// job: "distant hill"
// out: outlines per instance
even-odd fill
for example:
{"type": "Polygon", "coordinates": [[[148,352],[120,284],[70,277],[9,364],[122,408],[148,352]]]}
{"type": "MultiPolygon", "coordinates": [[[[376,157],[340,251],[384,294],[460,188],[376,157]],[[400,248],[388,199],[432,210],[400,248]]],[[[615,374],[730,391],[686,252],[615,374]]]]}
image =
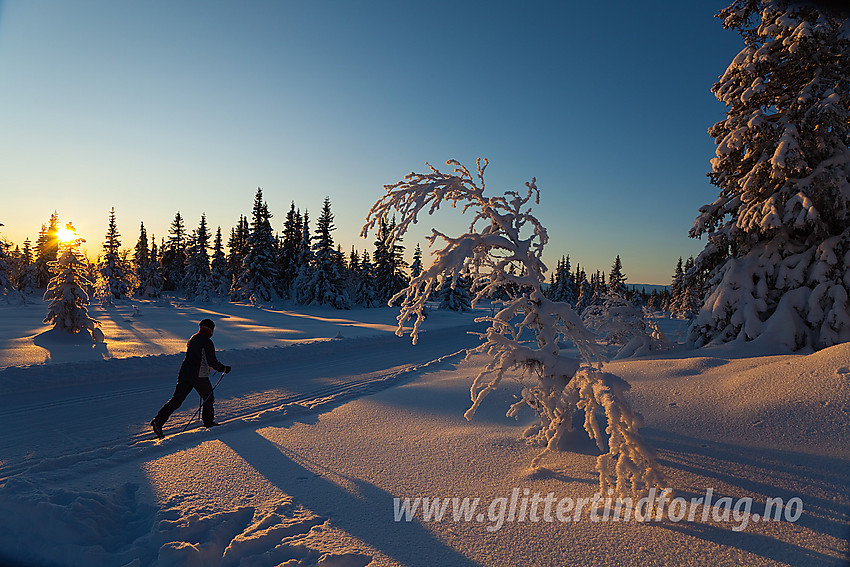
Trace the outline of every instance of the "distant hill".
{"type": "Polygon", "coordinates": [[[646,284],[626,284],[629,289],[633,288],[639,291],[644,291],[651,294],[653,290],[657,290],[659,292],[670,289],[670,285],[646,284]]]}

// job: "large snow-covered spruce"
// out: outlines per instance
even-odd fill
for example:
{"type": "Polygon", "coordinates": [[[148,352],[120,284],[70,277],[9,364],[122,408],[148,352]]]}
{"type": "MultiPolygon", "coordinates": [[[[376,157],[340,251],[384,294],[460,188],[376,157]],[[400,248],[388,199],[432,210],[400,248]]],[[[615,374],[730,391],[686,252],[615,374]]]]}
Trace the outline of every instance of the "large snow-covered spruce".
{"type": "Polygon", "coordinates": [[[84,275],[86,267],[77,250],[83,239],[77,239],[68,243],[60,252],[58,260],[49,263],[54,275],[50,281],[44,296],[44,301],[49,301],[48,312],[43,321],[46,324],[53,324],[54,328],[73,334],[88,331],[96,341],[101,341],[105,338],[100,328],[100,322],[89,317],[87,309],[89,302],[89,295],[86,289],[91,289],[92,284],[84,275]]]}
{"type": "Polygon", "coordinates": [[[718,14],[727,29],[739,30],[746,44],[711,91],[727,105],[727,117],[708,130],[718,146],[709,177],[721,192],[715,203],[702,207],[690,233],[692,237],[708,236],[707,246],[695,262],[694,272],[707,278],[703,306],[690,327],[690,339],[698,344],[763,338],[796,350],[805,347],[821,348],[850,340],[850,312],[847,307],[850,284],[850,25],[846,17],[816,3],[781,0],[738,0],[718,14]]]}
{"type": "Polygon", "coordinates": [[[470,353],[486,353],[491,359],[470,387],[472,404],[465,416],[470,420],[486,396],[498,386],[507,373],[520,370],[518,378],[523,384],[522,399],[509,408],[508,415],[515,415],[525,406],[531,407],[541,419],[534,438],[547,447],[531,464],[538,467],[543,454],[561,448],[564,435],[572,430],[572,418],[577,410],[584,410],[584,428],[604,453],[597,461],[602,495],[609,491],[622,496],[641,493],[662,483],[662,475],[651,448],[644,443],[638,431],[642,421],[623,396],[629,385],[617,376],[603,372],[596,341],[569,304],[549,300],[542,291],[545,268],[540,256],[548,239],[547,231],[531,213],[531,201],[538,202],[539,194],[534,178],[522,192],[509,191],[500,196],[484,196],[484,172],[488,161],[477,160],[477,177],[454,159],[446,163],[455,169],[448,175],[429,165],[430,173],[410,173],[401,181],[384,187],[386,194],[370,209],[361,236],[379,227],[393,209],[401,216],[389,235],[389,244],[405,233],[424,208],[430,215],[446,203],[474,216],[467,232],[455,238],[433,229],[428,239],[432,247],[439,238],[445,245],[433,254],[434,262],[391,300],[401,300],[398,335],[407,321],[413,319],[412,339],[415,344],[426,312],[426,302],[444,278],[470,274],[476,294],[474,301],[493,296],[500,289],[518,290],[495,315],[477,320],[490,323],[479,346],[470,353]],[[571,341],[578,347],[579,359],[561,355],[560,341],[571,341]],[[607,418],[606,437],[602,433],[600,412],[607,418]]]}

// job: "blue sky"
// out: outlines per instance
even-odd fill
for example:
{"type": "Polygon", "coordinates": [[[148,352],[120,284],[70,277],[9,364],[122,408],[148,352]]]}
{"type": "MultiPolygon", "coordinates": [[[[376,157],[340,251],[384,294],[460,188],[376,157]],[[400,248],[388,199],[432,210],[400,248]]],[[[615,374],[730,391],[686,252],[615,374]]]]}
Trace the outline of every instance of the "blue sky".
{"type": "MultiPolygon", "coordinates": [[[[740,39],[712,16],[725,1],[497,2],[286,2],[148,1],[144,2],[0,0],[0,146],[1,236],[16,243],[35,238],[54,209],[62,222],[72,221],[96,256],[113,206],[125,248],[134,245],[141,220],[160,239],[179,209],[189,229],[196,227],[203,211],[212,227],[221,226],[226,235],[242,213],[248,215],[257,186],[262,187],[278,231],[292,199],[315,219],[324,197],[329,195],[336,217],[336,238],[345,249],[374,247],[357,236],[370,205],[382,195],[382,185],[453,158],[473,167],[476,156],[488,157],[487,187],[494,192],[520,188],[535,175],[542,194],[537,214],[549,231],[548,264],[564,253],[590,269],[608,269],[618,253],[631,283],[668,283],[677,257],[699,253],[705,242],[686,238],[699,206],[714,200],[718,191],[705,178],[715,146],[705,131],[725,113],[709,89],[741,47],[740,39]]],[[[404,241],[410,251],[431,227],[462,230],[465,226],[455,211],[422,221],[404,241]]]]}

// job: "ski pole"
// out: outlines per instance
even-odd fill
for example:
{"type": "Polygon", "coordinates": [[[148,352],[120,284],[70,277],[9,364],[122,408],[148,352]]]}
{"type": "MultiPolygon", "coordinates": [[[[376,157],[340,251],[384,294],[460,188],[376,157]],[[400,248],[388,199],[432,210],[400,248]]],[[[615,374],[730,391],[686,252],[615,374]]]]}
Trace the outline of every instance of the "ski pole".
{"type": "Polygon", "coordinates": [[[198,409],[186,424],[181,432],[185,432],[188,428],[191,423],[199,416],[202,408],[204,404],[213,394],[215,389],[221,381],[225,373],[221,373],[221,374],[217,381],[213,387],[210,393],[207,397],[202,399],[198,409]]]}

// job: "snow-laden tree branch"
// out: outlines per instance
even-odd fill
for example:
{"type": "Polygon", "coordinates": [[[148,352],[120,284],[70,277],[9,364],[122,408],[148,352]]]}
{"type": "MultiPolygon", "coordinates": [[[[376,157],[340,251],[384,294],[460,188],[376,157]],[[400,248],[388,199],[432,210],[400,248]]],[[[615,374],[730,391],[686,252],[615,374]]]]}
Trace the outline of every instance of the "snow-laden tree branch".
{"type": "Polygon", "coordinates": [[[473,216],[467,232],[454,238],[433,228],[428,240],[433,249],[433,263],[390,300],[390,304],[400,301],[398,336],[408,321],[413,320],[412,339],[415,344],[426,315],[424,305],[444,277],[457,277],[466,272],[473,278],[474,303],[514,290],[495,315],[475,319],[491,325],[481,336],[483,342],[468,354],[483,353],[491,358],[470,386],[471,406],[464,415],[470,420],[489,392],[495,391],[508,373],[523,383],[522,399],[507,410],[514,417],[522,407],[531,407],[541,419],[535,439],[546,447],[532,462],[535,467],[546,453],[560,448],[564,434],[571,431],[575,410],[584,410],[584,428],[605,454],[599,457],[600,489],[604,495],[610,487],[619,495],[637,494],[661,485],[662,476],[651,449],[644,443],[638,431],[642,420],[624,398],[629,385],[614,375],[602,372],[602,358],[594,337],[568,303],[550,301],[541,291],[546,268],[541,258],[548,237],[546,229],[531,212],[533,204],[539,203],[539,191],[533,178],[522,191],[508,191],[500,196],[485,196],[484,172],[488,161],[478,159],[475,176],[456,160],[446,162],[455,169],[448,175],[429,165],[430,173],[411,173],[398,183],[384,186],[385,194],[369,211],[361,235],[365,237],[394,211],[399,218],[390,235],[390,242],[401,237],[424,209],[430,216],[445,203],[473,216]],[[561,354],[561,343],[567,341],[577,345],[578,359],[561,354]],[[600,417],[604,413],[608,424],[603,435],[600,417]]]}

